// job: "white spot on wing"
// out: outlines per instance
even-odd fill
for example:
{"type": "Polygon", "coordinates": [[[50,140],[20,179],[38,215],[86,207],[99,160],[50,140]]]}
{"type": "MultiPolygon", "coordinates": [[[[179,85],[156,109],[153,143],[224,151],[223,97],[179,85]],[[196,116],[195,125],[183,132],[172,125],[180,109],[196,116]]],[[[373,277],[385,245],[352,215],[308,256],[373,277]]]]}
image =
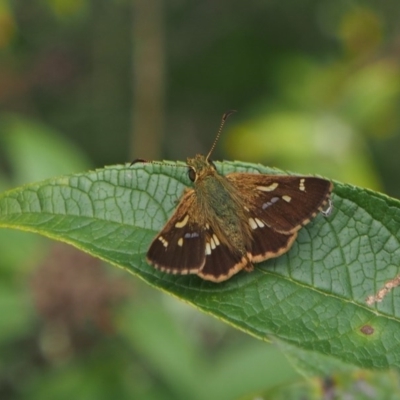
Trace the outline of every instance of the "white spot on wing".
{"type": "Polygon", "coordinates": [[[290,202],[292,198],[290,196],[286,195],[285,195],[281,197],[283,198],[282,199],[287,202],[289,203],[290,202]]]}
{"type": "Polygon", "coordinates": [[[177,243],[178,243],[178,244],[181,248],[183,245],[183,238],[180,238],[177,243]]]}
{"type": "Polygon", "coordinates": [[[160,240],[164,247],[167,247],[168,245],[168,241],[166,240],[161,236],[159,236],[158,240],[160,240]]]}
{"type": "Polygon", "coordinates": [[[253,230],[257,229],[258,226],[256,222],[253,218],[249,218],[249,222],[250,226],[253,230]]]}
{"type": "Polygon", "coordinates": [[[265,225],[262,221],[257,218],[256,217],[255,221],[258,226],[259,227],[261,228],[265,226],[265,225]]]}
{"type": "Polygon", "coordinates": [[[216,248],[216,245],[214,240],[212,236],[210,239],[211,248],[212,250],[216,248]]]}
{"type": "Polygon", "coordinates": [[[301,177],[299,187],[300,191],[305,191],[305,180],[306,179],[302,178],[301,177]]]}
{"type": "Polygon", "coordinates": [[[183,220],[177,222],[175,225],[176,228],[180,228],[184,227],[187,224],[189,217],[187,213],[183,220]]]}
{"type": "Polygon", "coordinates": [[[206,243],[206,252],[205,250],[206,255],[210,255],[211,253],[211,248],[210,243],[206,243]]]}
{"type": "Polygon", "coordinates": [[[273,183],[267,186],[258,186],[256,187],[257,189],[258,190],[266,192],[270,192],[274,190],[278,187],[278,183],[274,182],[273,183]]]}

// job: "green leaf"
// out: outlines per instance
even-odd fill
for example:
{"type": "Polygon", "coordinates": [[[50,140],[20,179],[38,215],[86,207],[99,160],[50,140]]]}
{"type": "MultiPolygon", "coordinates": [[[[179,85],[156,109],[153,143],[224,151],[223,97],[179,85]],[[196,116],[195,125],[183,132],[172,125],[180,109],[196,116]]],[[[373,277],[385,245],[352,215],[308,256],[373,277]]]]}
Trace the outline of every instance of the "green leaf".
{"type": "Polygon", "coordinates": [[[274,345],[282,351],[282,352],[291,363],[293,368],[299,373],[301,373],[308,380],[317,376],[320,377],[326,377],[338,372],[349,374],[361,370],[353,364],[349,364],[331,356],[309,350],[302,349],[299,347],[280,340],[275,338],[274,345]]]}
{"type": "MultiPolygon", "coordinates": [[[[334,211],[328,219],[319,215],[299,233],[298,238],[290,251],[279,258],[258,264],[252,273],[240,273],[224,283],[216,284],[202,280],[196,276],[175,276],[159,272],[145,262],[145,255],[151,241],[173,211],[184,188],[190,184],[186,169],[171,165],[137,164],[131,167],[117,166],[77,175],[66,176],[24,186],[0,195],[0,226],[37,232],[55,239],[70,243],[91,254],[130,271],[153,286],[165,291],[201,309],[262,340],[278,339],[300,349],[318,352],[350,364],[367,368],[400,367],[400,299],[397,289],[392,290],[381,303],[371,307],[365,303],[366,297],[373,294],[387,281],[397,276],[400,263],[399,238],[400,216],[399,202],[386,196],[352,186],[336,183],[333,197],[334,211]],[[366,324],[372,328],[366,334],[363,328],[366,324]]],[[[261,166],[235,162],[216,164],[221,172],[246,171],[269,173],[277,172],[261,166]]]]}

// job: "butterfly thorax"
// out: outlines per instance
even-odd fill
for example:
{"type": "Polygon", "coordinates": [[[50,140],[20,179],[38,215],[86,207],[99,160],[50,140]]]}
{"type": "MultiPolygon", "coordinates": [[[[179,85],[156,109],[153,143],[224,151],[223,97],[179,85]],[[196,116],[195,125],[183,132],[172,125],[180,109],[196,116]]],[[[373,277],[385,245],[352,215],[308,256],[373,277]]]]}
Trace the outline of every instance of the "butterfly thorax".
{"type": "Polygon", "coordinates": [[[210,225],[213,231],[217,236],[221,242],[225,243],[232,251],[237,252],[244,256],[247,254],[246,246],[247,248],[251,240],[251,233],[247,223],[245,207],[237,193],[236,188],[223,176],[219,174],[214,165],[210,163],[202,155],[198,155],[194,158],[188,159],[187,163],[189,167],[193,168],[196,174],[194,185],[198,210],[198,218],[204,218],[200,221],[203,226],[210,225]]]}

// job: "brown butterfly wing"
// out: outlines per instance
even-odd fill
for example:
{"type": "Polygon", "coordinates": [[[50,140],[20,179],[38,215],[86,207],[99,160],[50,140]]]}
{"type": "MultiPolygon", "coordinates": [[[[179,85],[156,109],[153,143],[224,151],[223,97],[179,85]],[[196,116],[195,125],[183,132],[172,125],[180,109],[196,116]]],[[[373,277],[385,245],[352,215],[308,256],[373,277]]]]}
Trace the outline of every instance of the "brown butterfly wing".
{"type": "Polygon", "coordinates": [[[280,176],[275,175],[234,173],[226,176],[239,193],[248,216],[248,222],[251,228],[252,240],[250,251],[252,262],[256,263],[270,258],[277,257],[288,251],[296,239],[298,230],[307,223],[328,204],[330,194],[332,190],[332,183],[326,180],[314,177],[280,176]]]}
{"type": "Polygon", "coordinates": [[[229,181],[231,181],[240,193],[253,218],[258,218],[274,230],[283,233],[292,233],[298,231],[301,227],[305,225],[321,211],[325,208],[329,201],[330,194],[333,188],[333,184],[327,180],[315,177],[287,176],[259,174],[248,174],[234,173],[226,176],[229,181]]]}
{"type": "Polygon", "coordinates": [[[158,269],[169,273],[178,274],[198,273],[205,263],[205,229],[199,221],[199,217],[193,218],[196,212],[196,200],[194,191],[190,190],[184,194],[176,210],[164,227],[151,244],[147,254],[147,261],[158,269]]]}
{"type": "Polygon", "coordinates": [[[206,233],[206,246],[205,250],[206,256],[206,260],[204,265],[197,275],[204,279],[216,282],[220,282],[226,280],[244,268],[248,269],[251,268],[251,263],[249,266],[249,257],[245,257],[238,252],[234,251],[225,244],[221,242],[210,226],[206,233]]]}
{"type": "Polygon", "coordinates": [[[289,234],[279,233],[268,227],[264,225],[264,227],[255,229],[252,236],[251,257],[251,262],[258,263],[271,258],[279,257],[290,249],[297,236],[297,233],[289,234]]]}
{"type": "Polygon", "coordinates": [[[248,253],[244,256],[220,242],[211,228],[206,232],[206,262],[197,275],[204,279],[216,282],[223,282],[243,269],[250,271],[253,269],[252,263],[257,263],[272,257],[277,257],[287,251],[291,246],[296,238],[297,233],[289,234],[284,234],[277,232],[266,226],[253,232],[251,246],[248,253]]]}

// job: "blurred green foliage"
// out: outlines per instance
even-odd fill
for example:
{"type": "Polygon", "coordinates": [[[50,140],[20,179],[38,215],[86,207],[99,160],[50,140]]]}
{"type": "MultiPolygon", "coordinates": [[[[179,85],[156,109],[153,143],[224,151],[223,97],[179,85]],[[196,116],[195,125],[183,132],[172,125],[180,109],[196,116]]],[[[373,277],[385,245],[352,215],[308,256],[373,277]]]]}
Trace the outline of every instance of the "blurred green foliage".
{"type": "MultiPolygon", "coordinates": [[[[164,58],[162,87],[164,124],[159,141],[146,144],[157,149],[161,157],[180,159],[209,149],[223,111],[234,108],[240,112],[230,119],[215,157],[253,161],[297,172],[319,174],[400,196],[398,181],[400,136],[399,103],[398,0],[340,2],[333,0],[246,2],[237,0],[229,2],[148,2],[162,11],[162,25],[158,27],[164,39],[159,50],[164,58]]],[[[257,390],[262,391],[282,382],[298,378],[280,353],[168,299],[134,281],[119,292],[103,294],[79,275],[80,267],[91,263],[68,248],[54,255],[54,244],[35,236],[11,231],[0,231],[0,399],[64,398],[93,399],[116,397],[157,399],[232,398],[257,390]],[[42,266],[63,264],[77,267],[74,282],[87,282],[82,298],[71,283],[61,290],[72,295],[60,300],[60,308],[53,310],[55,299],[42,301],[47,289],[56,298],[63,277],[53,276],[42,266]],[[88,302],[91,293],[97,293],[101,307],[80,310],[79,306],[88,302]],[[77,309],[84,314],[74,318],[77,309]]],[[[147,156],[128,150],[135,135],[146,135],[147,131],[135,131],[137,102],[147,98],[137,89],[136,72],[142,68],[136,49],[146,47],[146,36],[138,38],[132,34],[138,14],[137,2],[126,0],[30,0],[0,0],[0,190],[48,177],[147,156]]],[[[105,286],[126,280],[126,274],[108,268],[101,274],[105,286]]],[[[150,76],[154,65],[143,66],[150,76]]]]}

